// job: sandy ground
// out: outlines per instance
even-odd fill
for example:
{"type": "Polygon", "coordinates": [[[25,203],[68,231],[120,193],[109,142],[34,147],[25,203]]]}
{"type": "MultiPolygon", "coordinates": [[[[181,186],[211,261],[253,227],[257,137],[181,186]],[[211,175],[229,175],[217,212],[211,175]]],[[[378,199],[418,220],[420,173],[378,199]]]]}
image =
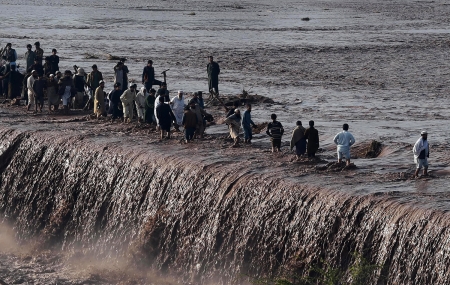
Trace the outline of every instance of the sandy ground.
{"type": "MultiPolygon", "coordinates": [[[[269,121],[270,113],[277,113],[286,130],[282,154],[270,154],[268,138],[264,134],[256,135],[252,146],[230,149],[230,142],[226,138],[226,125],[218,124],[207,129],[208,138],[189,145],[180,145],[181,134],[168,141],[160,142],[156,133],[143,126],[115,124],[88,119],[87,114],[77,111],[68,117],[43,114],[32,115],[16,107],[2,106],[0,110],[1,124],[35,130],[53,128],[60,131],[77,129],[84,135],[103,136],[106,140],[125,140],[186,149],[198,153],[205,149],[216,149],[218,156],[247,160],[265,172],[271,168],[284,169],[284,175],[303,183],[314,183],[326,188],[333,188],[360,195],[383,194],[414,203],[418,206],[447,211],[450,207],[447,190],[450,157],[447,137],[450,112],[447,107],[450,69],[448,63],[450,5],[444,1],[333,1],[246,1],[238,2],[174,1],[153,2],[143,1],[107,1],[100,3],[89,1],[69,1],[49,1],[35,1],[34,6],[25,1],[0,1],[2,28],[0,32],[1,45],[11,41],[19,54],[19,63],[24,63],[25,45],[39,40],[47,55],[56,46],[61,57],[60,70],[70,69],[73,64],[86,68],[96,63],[108,80],[107,89],[112,87],[112,69],[115,63],[107,60],[106,54],[126,56],[131,78],[140,81],[140,73],[147,59],[153,59],[157,73],[169,68],[168,83],[173,95],[178,88],[190,92],[207,89],[206,72],[206,56],[212,53],[221,65],[220,87],[222,95],[236,95],[243,89],[272,98],[276,104],[257,104],[252,111],[254,121],[259,124],[269,121]],[[373,139],[383,143],[382,155],[374,159],[357,158],[353,160],[357,168],[343,171],[331,164],[336,158],[332,139],[346,121],[357,141],[353,155],[360,154],[373,139]],[[311,119],[315,120],[320,136],[322,150],[317,161],[294,161],[287,145],[296,120],[302,120],[305,125],[311,119]],[[428,130],[431,147],[431,178],[416,180],[410,178],[415,166],[412,160],[412,146],[423,129],[428,130]],[[85,53],[95,55],[98,59],[84,59],[85,53]],[[44,18],[35,26],[38,17],[44,18]],[[300,20],[309,16],[309,21],[300,20]]],[[[15,255],[2,255],[1,270],[11,270],[15,255]]],[[[219,123],[224,111],[216,107],[208,109],[219,123]]],[[[34,279],[29,271],[15,268],[28,280],[34,279]]]]}

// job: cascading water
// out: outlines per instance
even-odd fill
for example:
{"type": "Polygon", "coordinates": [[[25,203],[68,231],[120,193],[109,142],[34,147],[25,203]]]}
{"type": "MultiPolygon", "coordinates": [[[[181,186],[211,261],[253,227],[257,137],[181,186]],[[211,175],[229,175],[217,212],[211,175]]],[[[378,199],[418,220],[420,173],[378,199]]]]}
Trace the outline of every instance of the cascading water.
{"type": "Polygon", "coordinates": [[[142,140],[83,135],[67,132],[63,136],[46,131],[21,131],[4,128],[0,130],[0,212],[4,220],[12,223],[20,239],[40,238],[49,246],[66,250],[76,248],[95,253],[99,256],[130,255],[150,268],[195,284],[228,284],[239,281],[241,275],[259,276],[276,275],[284,268],[295,265],[298,270],[306,269],[309,264],[326,260],[337,268],[346,269],[352,264],[351,252],[362,252],[365,258],[380,266],[370,284],[449,284],[450,223],[446,212],[403,202],[388,194],[351,195],[339,189],[321,189],[302,177],[283,177],[283,170],[278,167],[263,169],[230,158],[214,156],[215,149],[204,149],[200,157],[192,157],[187,150],[147,144],[142,140]]]}

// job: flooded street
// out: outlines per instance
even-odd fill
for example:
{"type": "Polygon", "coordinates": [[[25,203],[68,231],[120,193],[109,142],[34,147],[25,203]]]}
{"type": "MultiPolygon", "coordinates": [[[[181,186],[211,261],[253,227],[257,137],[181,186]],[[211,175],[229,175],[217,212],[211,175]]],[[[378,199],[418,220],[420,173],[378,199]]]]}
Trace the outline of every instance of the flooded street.
{"type": "MultiPolygon", "coordinates": [[[[186,157],[205,168],[211,177],[240,168],[249,180],[282,181],[283,188],[276,183],[265,185],[278,193],[304,187],[316,189],[331,200],[320,207],[307,206],[309,210],[332,209],[322,216],[334,219],[333,204],[349,198],[361,212],[378,205],[367,226],[368,236],[354,238],[362,244],[376,235],[388,232],[389,238],[379,238],[380,246],[373,258],[383,264],[383,272],[393,270],[394,257],[408,256],[391,254],[386,247],[398,240],[409,235],[421,219],[429,215],[437,219],[436,228],[442,227],[450,207],[450,195],[447,190],[450,171],[449,134],[450,110],[448,106],[449,93],[450,5],[445,0],[429,1],[340,1],[336,0],[274,1],[143,1],[108,0],[99,2],[85,0],[9,1],[0,0],[0,46],[11,41],[19,56],[18,64],[24,65],[25,46],[39,40],[46,56],[56,47],[61,60],[60,70],[73,69],[74,63],[89,72],[92,64],[96,63],[106,79],[106,90],[112,90],[114,60],[108,60],[108,55],[126,57],[131,79],[140,85],[142,70],[149,58],[153,60],[157,79],[162,80],[162,71],[168,69],[167,80],[172,97],[180,89],[190,93],[200,90],[207,92],[206,56],[213,54],[221,69],[219,88],[223,96],[240,94],[242,89],[271,98],[275,103],[258,103],[252,109],[253,122],[260,124],[270,121],[270,114],[276,113],[286,132],[283,138],[283,155],[273,155],[269,152],[270,142],[264,132],[255,135],[252,146],[231,150],[226,140],[227,126],[223,124],[224,114],[218,106],[206,110],[214,115],[216,124],[207,129],[208,139],[189,146],[179,145],[180,133],[175,140],[160,142],[156,133],[143,128],[89,120],[86,113],[79,112],[67,117],[44,114],[33,115],[13,106],[0,105],[0,127],[3,131],[0,158],[15,140],[9,131],[31,133],[17,139],[21,145],[34,138],[40,147],[47,150],[48,138],[63,139],[71,137],[80,148],[91,142],[100,154],[104,144],[113,149],[111,156],[133,149],[137,152],[159,153],[162,148],[169,155],[178,156],[187,166],[186,157]],[[298,119],[306,126],[309,120],[314,120],[320,136],[320,159],[312,163],[305,161],[295,162],[289,148],[290,135],[298,119]],[[353,161],[357,168],[349,171],[336,170],[332,164],[336,159],[333,137],[341,130],[343,123],[348,123],[356,141],[353,161]],[[430,143],[430,178],[412,179],[414,168],[412,149],[422,130],[427,130],[430,143]],[[398,226],[397,217],[405,217],[409,232],[372,230],[376,223],[376,217],[388,224],[398,226]],[[374,140],[382,143],[382,152],[375,158],[363,158],[364,149],[374,140]],[[392,219],[383,220],[381,207],[392,219]]],[[[245,268],[256,275],[264,275],[263,269],[277,274],[278,268],[273,260],[256,269],[257,260],[266,256],[255,253],[238,262],[232,253],[223,254],[221,247],[210,249],[213,230],[235,232],[217,221],[212,213],[195,219],[198,232],[185,230],[187,236],[162,234],[177,251],[165,246],[165,258],[159,256],[157,269],[178,272],[185,266],[206,285],[216,274],[227,277],[219,280],[225,284],[245,268]],[[196,254],[180,257],[183,242],[195,246],[196,254]],[[234,259],[215,265],[214,258],[234,259]],[[213,222],[203,229],[205,216],[213,222]],[[192,235],[205,234],[194,242],[192,235]],[[256,262],[251,266],[244,266],[250,259],[256,262]],[[196,261],[203,267],[196,272],[196,261]]],[[[65,230],[76,237],[74,242],[66,235],[59,236],[69,248],[92,241],[83,236],[75,220],[91,222],[86,228],[100,226],[79,214],[65,230]]],[[[294,237],[293,230],[281,241],[267,243],[285,245],[283,263],[300,252],[302,233],[294,237]]],[[[0,258],[0,272],[11,272],[10,260],[17,257],[25,263],[34,261],[7,251],[0,258]]],[[[10,212],[26,220],[27,215],[9,208],[12,197],[0,191],[0,214],[10,212]]],[[[245,203],[252,199],[246,194],[242,201],[224,209],[208,200],[210,207],[230,219],[227,211],[246,208],[245,203]]],[[[106,217],[102,229],[109,233],[93,242],[97,245],[114,241],[117,232],[106,217]]],[[[257,211],[235,216],[236,223],[249,219],[265,219],[257,211]]],[[[155,214],[157,207],[148,202],[151,208],[134,222],[137,229],[146,216],[155,214]]],[[[243,249],[256,245],[251,240],[237,244],[228,239],[228,246],[243,249]]],[[[187,189],[192,186],[179,182],[178,169],[174,170],[172,186],[187,189]]],[[[261,236],[274,236],[247,221],[245,225],[261,236]]],[[[339,255],[337,263],[347,265],[337,243],[329,254],[339,255]]],[[[11,178],[0,180],[0,189],[15,186],[11,178]]],[[[29,232],[22,219],[14,228],[22,234],[29,232]]],[[[281,204],[294,197],[300,199],[298,193],[288,197],[274,194],[281,204]]],[[[90,276],[85,279],[66,278],[61,284],[78,284],[90,276]]],[[[292,222],[274,218],[270,221],[288,228],[292,222]]],[[[177,214],[180,220],[199,210],[193,206],[190,211],[177,214]]],[[[227,188],[224,181],[201,190],[227,188]]],[[[32,280],[35,273],[23,273],[23,284],[32,280]]],[[[79,157],[53,148],[56,156],[79,157]]],[[[254,182],[247,190],[261,192],[263,187],[254,182]]],[[[60,278],[55,268],[44,282],[60,278]]],[[[175,231],[176,217],[163,221],[175,231]]],[[[406,277],[385,284],[409,284],[406,277]]],[[[139,237],[139,230],[135,230],[124,243],[139,237]]],[[[317,227],[332,228],[329,223],[317,221],[317,227]]],[[[216,192],[227,197],[242,193],[237,192],[216,192]]],[[[448,256],[442,244],[444,254],[441,264],[447,264],[448,256]]],[[[337,232],[336,239],[346,244],[344,236],[337,232]]],[[[173,200],[195,199],[172,195],[173,200]]],[[[252,200],[255,209],[266,205],[252,200]]],[[[433,279],[435,284],[446,284],[444,279],[433,279]]],[[[122,180],[139,190],[134,181],[122,180]]],[[[5,280],[12,283],[15,279],[12,273],[5,280]]],[[[28,157],[23,153],[17,153],[18,160],[28,157]]],[[[57,264],[65,263],[65,257],[59,257],[57,264]]],[[[395,271],[407,265],[396,263],[395,271]]],[[[442,231],[440,238],[444,241],[448,234],[442,231]]],[[[46,214],[38,224],[46,224],[46,214]]],[[[260,199],[275,199],[269,194],[260,199]]],[[[318,250],[311,245],[309,254],[318,250]]],[[[103,285],[113,281],[96,281],[103,285]]],[[[85,180],[94,185],[98,180],[85,180]]],[[[410,276],[422,274],[420,269],[410,276]]],[[[239,183],[229,186],[235,190],[239,183]]],[[[426,284],[424,277],[418,284],[426,284]]],[[[62,183],[58,189],[68,186],[62,183]]]]}

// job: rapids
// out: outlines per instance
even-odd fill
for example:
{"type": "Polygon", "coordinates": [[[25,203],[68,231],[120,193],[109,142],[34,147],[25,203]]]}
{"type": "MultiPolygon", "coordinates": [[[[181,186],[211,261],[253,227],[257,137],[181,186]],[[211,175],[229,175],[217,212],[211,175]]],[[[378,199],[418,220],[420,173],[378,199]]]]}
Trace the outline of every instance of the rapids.
{"type": "Polygon", "coordinates": [[[201,157],[192,157],[186,149],[169,152],[167,146],[147,144],[137,137],[133,141],[103,136],[88,136],[69,131],[60,133],[2,128],[0,134],[0,212],[4,220],[12,224],[20,240],[38,238],[44,246],[67,251],[76,249],[102,256],[130,256],[144,266],[195,284],[227,284],[239,282],[241,275],[259,276],[276,275],[284,268],[295,265],[300,270],[310,264],[326,260],[336,267],[347,269],[352,263],[351,252],[361,252],[369,260],[379,265],[378,280],[372,280],[370,284],[446,284],[450,283],[449,260],[450,231],[447,211],[432,210],[417,204],[407,203],[387,194],[348,195],[338,189],[324,189],[284,177],[279,169],[265,171],[231,159],[214,157],[214,149],[205,149],[201,157]]]}

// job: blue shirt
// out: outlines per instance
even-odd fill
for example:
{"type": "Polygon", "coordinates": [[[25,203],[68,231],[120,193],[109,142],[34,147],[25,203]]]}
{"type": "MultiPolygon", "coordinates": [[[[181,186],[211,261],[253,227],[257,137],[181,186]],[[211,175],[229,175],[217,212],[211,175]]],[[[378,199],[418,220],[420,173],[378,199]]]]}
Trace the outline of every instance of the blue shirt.
{"type": "Polygon", "coordinates": [[[252,121],[250,112],[247,109],[245,112],[244,110],[242,121],[242,125],[243,127],[247,127],[247,128],[251,126],[252,125],[254,125],[254,122],[252,121]]]}

